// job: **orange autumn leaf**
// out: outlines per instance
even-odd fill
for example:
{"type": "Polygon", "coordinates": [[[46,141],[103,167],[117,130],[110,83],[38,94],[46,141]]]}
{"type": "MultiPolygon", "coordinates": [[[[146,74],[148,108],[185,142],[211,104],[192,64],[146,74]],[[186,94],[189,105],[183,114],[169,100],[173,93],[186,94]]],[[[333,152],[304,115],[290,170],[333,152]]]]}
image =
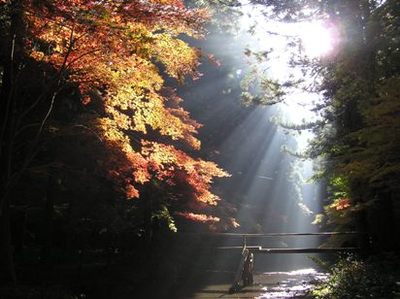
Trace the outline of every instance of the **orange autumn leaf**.
{"type": "Polygon", "coordinates": [[[29,39],[26,43],[26,51],[30,58],[51,67],[58,72],[60,82],[65,80],[79,89],[82,104],[90,116],[87,126],[101,141],[105,149],[106,157],[99,158],[98,171],[115,185],[116,190],[121,191],[127,199],[138,198],[142,186],[154,180],[162,182],[169,186],[190,190],[192,199],[212,205],[217,205],[219,197],[210,191],[214,177],[225,177],[229,175],[212,162],[194,158],[184,151],[176,148],[178,143],[192,150],[199,150],[201,145],[196,132],[201,127],[182,106],[182,101],[173,90],[167,88],[164,79],[166,75],[182,83],[186,77],[197,79],[200,75],[197,70],[201,51],[192,47],[180,37],[184,35],[201,39],[205,33],[204,26],[211,16],[205,9],[187,9],[182,0],[119,1],[61,0],[22,0],[24,21],[29,39]],[[162,142],[153,142],[158,137],[162,142]]]}
{"type": "Polygon", "coordinates": [[[175,214],[180,216],[186,219],[199,222],[206,223],[215,223],[220,221],[220,219],[221,218],[203,214],[197,214],[189,212],[176,212],[175,214]]]}
{"type": "Polygon", "coordinates": [[[341,199],[337,199],[329,206],[332,208],[338,211],[344,210],[350,207],[351,206],[350,201],[348,198],[339,198],[341,199]]]}

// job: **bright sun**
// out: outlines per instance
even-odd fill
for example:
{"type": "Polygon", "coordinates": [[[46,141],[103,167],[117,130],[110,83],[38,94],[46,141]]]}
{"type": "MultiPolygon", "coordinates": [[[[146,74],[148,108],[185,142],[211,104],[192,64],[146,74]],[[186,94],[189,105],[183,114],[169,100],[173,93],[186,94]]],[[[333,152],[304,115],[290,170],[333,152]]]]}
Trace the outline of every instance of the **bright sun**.
{"type": "Polygon", "coordinates": [[[336,44],[337,34],[336,30],[325,22],[320,20],[294,23],[287,23],[268,19],[263,15],[261,10],[255,9],[258,7],[248,6],[242,7],[243,15],[240,20],[242,29],[251,35],[249,39],[249,43],[252,47],[256,46],[270,48],[281,54],[286,51],[285,46],[287,43],[286,37],[299,38],[301,42],[303,53],[311,58],[326,56],[333,51],[336,44]]]}
{"type": "Polygon", "coordinates": [[[306,55],[310,57],[318,57],[323,56],[328,54],[332,51],[334,46],[333,43],[334,43],[333,32],[321,23],[315,22],[310,23],[306,23],[300,24],[299,29],[299,36],[302,42],[304,50],[306,55]]]}

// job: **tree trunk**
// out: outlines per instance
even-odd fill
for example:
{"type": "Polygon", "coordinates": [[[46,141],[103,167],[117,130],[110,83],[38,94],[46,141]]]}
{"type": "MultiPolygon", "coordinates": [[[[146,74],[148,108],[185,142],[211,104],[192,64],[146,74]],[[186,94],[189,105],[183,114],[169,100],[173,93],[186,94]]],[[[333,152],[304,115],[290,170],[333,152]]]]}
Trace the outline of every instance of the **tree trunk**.
{"type": "Polygon", "coordinates": [[[358,245],[361,249],[364,255],[369,255],[370,252],[372,248],[373,244],[371,244],[371,233],[369,227],[368,228],[367,212],[364,208],[356,214],[357,219],[356,220],[356,231],[363,233],[358,237],[358,245]]]}
{"type": "Polygon", "coordinates": [[[377,207],[376,215],[373,217],[376,218],[376,224],[375,228],[376,238],[378,242],[377,246],[380,251],[393,251],[398,249],[398,243],[399,243],[397,231],[398,229],[395,224],[393,204],[392,197],[390,192],[384,192],[380,201],[378,202],[377,207]]]}
{"type": "Polygon", "coordinates": [[[0,282],[1,282],[15,286],[17,282],[15,269],[13,255],[13,247],[11,241],[10,215],[10,207],[9,202],[6,197],[3,203],[3,208],[0,214],[0,268],[3,271],[0,271],[0,282]]]}
{"type": "Polygon", "coordinates": [[[51,262],[51,258],[53,239],[53,229],[54,225],[53,221],[54,215],[54,201],[56,194],[56,180],[51,175],[48,180],[48,184],[44,206],[43,228],[42,229],[43,235],[43,239],[41,253],[41,261],[48,266],[51,262]]]}
{"type": "Polygon", "coordinates": [[[0,194],[0,264],[5,271],[5,281],[10,282],[15,285],[16,283],[16,277],[13,259],[13,250],[11,242],[10,217],[11,185],[13,170],[13,142],[15,130],[17,112],[15,99],[16,79],[19,64],[23,47],[22,38],[23,27],[22,12],[23,7],[21,0],[13,0],[10,6],[10,27],[9,34],[6,41],[7,46],[5,55],[2,62],[3,72],[0,96],[0,194]]]}

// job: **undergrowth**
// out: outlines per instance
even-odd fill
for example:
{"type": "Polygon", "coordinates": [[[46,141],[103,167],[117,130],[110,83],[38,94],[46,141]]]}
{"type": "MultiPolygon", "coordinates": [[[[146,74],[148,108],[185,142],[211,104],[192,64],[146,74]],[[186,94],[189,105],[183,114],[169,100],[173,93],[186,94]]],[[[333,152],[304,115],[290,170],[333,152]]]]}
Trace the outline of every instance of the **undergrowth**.
{"type": "Polygon", "coordinates": [[[330,274],[327,280],[319,284],[312,292],[312,296],[317,299],[340,299],[371,298],[383,299],[400,298],[400,258],[392,254],[387,254],[383,255],[379,255],[364,259],[351,255],[342,258],[329,269],[330,274]]]}

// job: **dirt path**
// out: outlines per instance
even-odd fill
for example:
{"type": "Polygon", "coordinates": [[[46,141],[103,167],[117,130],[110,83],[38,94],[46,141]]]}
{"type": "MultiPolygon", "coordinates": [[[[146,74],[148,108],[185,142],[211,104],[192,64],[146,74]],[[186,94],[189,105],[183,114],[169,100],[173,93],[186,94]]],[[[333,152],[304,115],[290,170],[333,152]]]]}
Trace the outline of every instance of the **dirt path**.
{"type": "Polygon", "coordinates": [[[238,293],[233,294],[229,294],[230,284],[226,282],[216,283],[212,283],[212,277],[222,276],[220,273],[214,273],[210,272],[209,282],[185,299],[222,298],[246,298],[267,299],[302,298],[307,291],[312,287],[312,283],[319,279],[323,279],[325,275],[317,272],[313,269],[304,269],[302,270],[287,272],[275,272],[257,273],[254,277],[254,285],[252,286],[241,289],[238,293]]]}

